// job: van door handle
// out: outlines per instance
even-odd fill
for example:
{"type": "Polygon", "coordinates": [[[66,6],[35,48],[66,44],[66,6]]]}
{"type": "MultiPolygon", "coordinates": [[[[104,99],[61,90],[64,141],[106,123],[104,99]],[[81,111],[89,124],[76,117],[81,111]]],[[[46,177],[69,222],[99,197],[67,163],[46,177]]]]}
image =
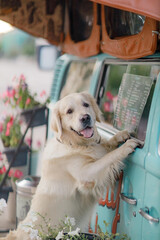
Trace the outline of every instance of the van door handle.
{"type": "Polygon", "coordinates": [[[134,198],[126,196],[124,193],[119,194],[121,195],[121,199],[127,203],[131,205],[136,205],[137,204],[137,200],[134,198]]]}
{"type": "Polygon", "coordinates": [[[149,221],[157,223],[159,223],[159,218],[155,218],[150,215],[149,212],[149,208],[145,207],[144,209],[142,208],[140,208],[139,212],[142,216],[143,217],[149,221]]]}

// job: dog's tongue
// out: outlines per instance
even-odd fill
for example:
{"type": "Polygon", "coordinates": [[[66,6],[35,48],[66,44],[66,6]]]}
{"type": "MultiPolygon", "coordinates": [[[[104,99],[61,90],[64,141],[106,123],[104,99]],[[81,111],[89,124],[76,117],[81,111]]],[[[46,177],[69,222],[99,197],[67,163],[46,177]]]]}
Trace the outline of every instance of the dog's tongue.
{"type": "Polygon", "coordinates": [[[87,128],[81,131],[80,133],[86,138],[90,138],[93,134],[93,128],[91,128],[87,127],[87,128]]]}

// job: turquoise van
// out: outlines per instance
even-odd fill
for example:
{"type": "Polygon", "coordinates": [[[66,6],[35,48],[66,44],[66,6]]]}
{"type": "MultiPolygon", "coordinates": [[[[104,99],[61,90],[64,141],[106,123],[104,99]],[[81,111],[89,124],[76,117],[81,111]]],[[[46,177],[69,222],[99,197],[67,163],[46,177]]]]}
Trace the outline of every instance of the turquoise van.
{"type": "MultiPolygon", "coordinates": [[[[160,73],[160,59],[158,54],[145,58],[139,59],[132,61],[127,61],[114,58],[106,54],[101,54],[94,57],[82,59],[74,56],[65,54],[58,58],[55,68],[53,82],[51,92],[51,97],[53,103],[70,92],[87,90],[95,97],[104,117],[104,121],[97,125],[99,132],[108,139],[112,137],[116,132],[126,127],[130,130],[136,124],[136,132],[131,136],[138,139],[142,147],[138,149],[125,160],[125,167],[121,173],[114,190],[107,189],[102,199],[100,199],[89,227],[90,232],[97,232],[98,224],[104,232],[106,230],[104,220],[109,224],[108,231],[115,233],[126,233],[132,240],[148,240],[152,239],[156,240],[160,239],[160,168],[160,73]],[[134,116],[130,117],[124,126],[118,125],[115,118],[116,110],[116,104],[119,105],[131,100],[132,95],[140,100],[135,101],[131,106],[134,110],[134,116]],[[128,76],[133,85],[129,84],[123,88],[124,76],[128,76]],[[120,93],[126,94],[126,89],[128,94],[125,98],[120,99],[120,93]],[[79,84],[74,83],[75,75],[78,78],[79,84]],[[138,78],[138,82],[134,81],[138,78]]],[[[125,111],[125,117],[121,116],[122,120],[127,119],[127,111],[125,111]]]]}

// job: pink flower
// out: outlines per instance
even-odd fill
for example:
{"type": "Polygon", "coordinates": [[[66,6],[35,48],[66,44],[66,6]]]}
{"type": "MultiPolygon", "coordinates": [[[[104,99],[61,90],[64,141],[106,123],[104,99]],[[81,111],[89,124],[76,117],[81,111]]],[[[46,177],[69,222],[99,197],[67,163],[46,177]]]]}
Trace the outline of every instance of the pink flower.
{"type": "Polygon", "coordinates": [[[0,161],[2,161],[3,160],[2,153],[1,151],[0,153],[0,161]]]}
{"type": "Polygon", "coordinates": [[[19,78],[19,80],[25,81],[26,79],[24,75],[22,73],[19,78]]]}
{"type": "Polygon", "coordinates": [[[105,102],[104,105],[104,111],[106,112],[110,112],[110,103],[109,102],[105,102]]]}
{"type": "Polygon", "coordinates": [[[113,103],[111,102],[105,102],[104,105],[104,111],[107,112],[113,112],[113,103]]]}
{"type": "Polygon", "coordinates": [[[113,101],[114,96],[111,94],[112,93],[108,91],[107,93],[106,91],[106,95],[109,100],[113,101]]]}
{"type": "Polygon", "coordinates": [[[16,170],[14,173],[14,177],[19,179],[20,178],[23,176],[23,172],[19,170],[16,170]]]}
{"type": "Polygon", "coordinates": [[[3,125],[4,124],[0,123],[0,134],[3,130],[3,125]]]}
{"type": "Polygon", "coordinates": [[[37,147],[40,148],[41,148],[41,144],[42,145],[40,141],[38,139],[37,143],[37,147]]]}
{"type": "Polygon", "coordinates": [[[9,177],[12,177],[14,175],[14,171],[12,170],[10,170],[8,174],[9,177]]]}
{"type": "Polygon", "coordinates": [[[41,98],[42,97],[46,95],[46,91],[44,89],[40,94],[41,98]]]}
{"type": "Polygon", "coordinates": [[[7,91],[2,94],[2,98],[6,98],[7,96],[7,91]]]}
{"type": "Polygon", "coordinates": [[[6,172],[6,167],[4,165],[1,169],[1,172],[2,174],[6,172]]]}
{"type": "Polygon", "coordinates": [[[27,98],[26,103],[26,105],[29,105],[31,101],[31,99],[29,98],[27,98]]]}
{"type": "Polygon", "coordinates": [[[9,98],[13,98],[15,94],[15,89],[11,88],[13,87],[8,87],[6,93],[5,91],[4,96],[9,98]]]}
{"type": "Polygon", "coordinates": [[[26,138],[25,142],[26,142],[28,146],[31,146],[31,138],[26,138]]]}
{"type": "Polygon", "coordinates": [[[10,93],[7,89],[6,94],[6,95],[9,99],[10,96],[10,93]]]}
{"type": "Polygon", "coordinates": [[[10,128],[7,128],[5,135],[5,136],[9,136],[10,134],[10,128]]]}
{"type": "Polygon", "coordinates": [[[10,135],[10,128],[12,127],[14,119],[12,115],[10,118],[10,120],[7,124],[7,129],[5,135],[8,136],[10,135]]]}
{"type": "Polygon", "coordinates": [[[10,93],[10,97],[14,98],[12,97],[14,97],[16,93],[15,89],[12,89],[10,93]]]}
{"type": "Polygon", "coordinates": [[[13,116],[11,116],[9,122],[7,124],[7,128],[11,128],[11,127],[13,124],[14,120],[13,116]]]}

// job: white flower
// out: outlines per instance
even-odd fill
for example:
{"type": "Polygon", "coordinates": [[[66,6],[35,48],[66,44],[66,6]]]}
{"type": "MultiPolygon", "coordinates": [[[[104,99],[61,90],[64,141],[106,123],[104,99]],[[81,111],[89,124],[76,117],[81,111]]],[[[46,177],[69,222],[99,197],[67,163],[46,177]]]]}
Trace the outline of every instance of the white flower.
{"type": "Polygon", "coordinates": [[[37,215],[33,210],[30,214],[30,215],[32,222],[34,222],[38,220],[37,215]]]}
{"type": "Polygon", "coordinates": [[[30,239],[37,240],[42,240],[38,235],[38,230],[37,229],[33,229],[34,226],[33,226],[32,222],[28,222],[28,223],[19,224],[19,227],[25,232],[30,234],[30,239]]]}
{"type": "Polygon", "coordinates": [[[24,223],[19,225],[19,226],[22,230],[26,232],[30,232],[30,230],[34,227],[32,222],[27,222],[29,223],[24,223]]]}
{"type": "Polygon", "coordinates": [[[72,225],[70,226],[75,226],[75,219],[74,218],[66,217],[65,220],[65,224],[72,225]]]}
{"type": "Polygon", "coordinates": [[[38,230],[36,229],[30,229],[30,239],[38,239],[39,238],[38,234],[38,230]]]}
{"type": "Polygon", "coordinates": [[[64,236],[63,231],[62,229],[61,233],[60,231],[56,237],[56,240],[63,239],[64,236]]]}
{"type": "Polygon", "coordinates": [[[3,213],[4,210],[7,206],[6,200],[2,198],[1,200],[0,198],[0,213],[3,213]]]}
{"type": "Polygon", "coordinates": [[[79,236],[80,228],[76,228],[76,230],[74,231],[68,232],[68,235],[73,236],[77,235],[78,236],[79,236]]]}

